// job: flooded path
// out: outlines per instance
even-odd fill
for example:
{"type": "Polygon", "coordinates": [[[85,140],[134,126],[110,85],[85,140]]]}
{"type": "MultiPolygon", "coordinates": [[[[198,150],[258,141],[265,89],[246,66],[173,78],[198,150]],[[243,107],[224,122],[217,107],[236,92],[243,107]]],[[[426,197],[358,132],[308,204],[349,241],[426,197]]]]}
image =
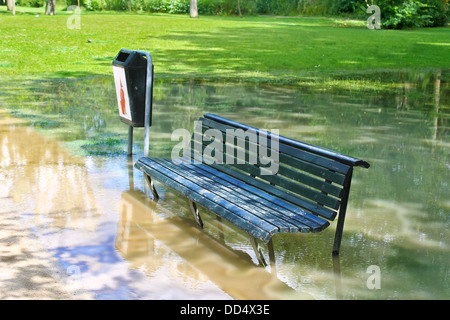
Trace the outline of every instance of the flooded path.
{"type": "Polygon", "coordinates": [[[202,209],[206,230],[200,230],[191,216],[185,199],[161,184],[156,185],[162,198],[155,204],[146,188],[142,174],[133,168],[133,164],[142,154],[142,132],[135,130],[135,153],[131,159],[126,156],[126,129],[116,114],[112,78],[102,77],[73,81],[30,83],[15,95],[0,95],[0,104],[9,111],[0,111],[0,272],[0,298],[29,298],[33,297],[95,299],[449,299],[449,289],[450,157],[448,76],[400,76],[392,90],[384,92],[294,90],[289,88],[187,83],[160,83],[155,86],[153,125],[151,131],[150,154],[168,158],[175,142],[170,141],[170,133],[177,128],[191,129],[192,122],[207,111],[267,129],[280,129],[280,134],[327,147],[368,161],[372,164],[370,170],[355,170],[340,259],[333,260],[330,253],[335,224],[318,234],[277,235],[274,239],[276,265],[259,267],[246,234],[226,224],[219,224],[211,214],[202,209]]]}
{"type": "MultiPolygon", "coordinates": [[[[65,159],[57,143],[36,133],[33,129],[27,128],[22,120],[11,117],[6,111],[0,109],[0,182],[0,299],[88,299],[92,296],[84,292],[74,290],[64,269],[60,266],[58,261],[48,249],[47,245],[39,239],[39,233],[35,232],[36,228],[41,228],[40,216],[47,216],[48,202],[55,196],[52,183],[43,186],[42,184],[55,177],[56,167],[63,167],[65,159]],[[45,190],[51,191],[49,197],[45,196],[45,190]],[[52,171],[54,175],[45,176],[52,171]]],[[[58,205],[52,208],[56,209],[58,205]]]]}
{"type": "MultiPolygon", "coordinates": [[[[15,269],[9,278],[2,272],[1,286],[4,297],[17,298],[28,298],[39,297],[41,290],[49,290],[46,286],[59,281],[63,292],[69,288],[76,298],[119,299],[174,299],[188,297],[202,298],[195,293],[198,289],[211,298],[228,298],[225,294],[194,269],[184,275],[190,268],[156,240],[151,249],[147,241],[141,249],[128,249],[128,241],[136,240],[136,245],[140,245],[139,230],[133,232],[137,238],[130,237],[130,226],[139,201],[144,195],[129,191],[126,167],[128,160],[125,156],[115,162],[96,164],[95,159],[72,156],[53,139],[44,136],[1,111],[0,116],[2,127],[0,138],[2,152],[1,169],[2,229],[6,229],[17,223],[28,227],[31,231],[18,235],[13,228],[10,235],[2,231],[2,269],[15,269]],[[43,280],[35,277],[30,267],[43,266],[47,277],[43,280]],[[158,252],[157,259],[143,259],[137,254],[148,249],[158,252]],[[23,249],[15,254],[7,249],[10,242],[23,241],[23,249]],[[119,227],[119,239],[117,244],[130,261],[125,260],[115,246],[116,231],[119,227]],[[20,285],[16,273],[26,273],[27,283],[20,285]],[[146,279],[145,273],[155,273],[154,277],[146,279]],[[4,293],[4,288],[9,282],[12,287],[4,293]],[[186,279],[180,282],[175,280],[181,276],[186,279]],[[94,293],[89,295],[78,293],[87,291],[94,293]],[[9,225],[5,223],[9,220],[17,220],[9,225]],[[175,259],[166,259],[172,254],[175,259]]],[[[140,213],[142,219],[152,221],[153,211],[142,205],[140,213]]],[[[164,232],[165,223],[159,218],[159,231],[164,232]]],[[[44,298],[60,298],[56,295],[44,294],[44,298]]]]}
{"type": "Polygon", "coordinates": [[[0,286],[1,298],[88,299],[264,299],[313,298],[309,295],[296,292],[264,269],[256,267],[249,257],[238,253],[210,238],[190,222],[172,215],[167,206],[158,206],[141,191],[134,188],[132,160],[124,156],[104,161],[90,157],[72,156],[53,139],[42,135],[2,110],[0,114],[1,131],[0,140],[2,155],[0,166],[2,183],[0,187],[2,232],[1,273],[0,286]],[[10,250],[11,243],[20,242],[20,249],[10,250]],[[33,268],[41,269],[39,277],[33,274],[33,268]],[[24,230],[19,233],[12,226],[20,225],[24,230]]]}

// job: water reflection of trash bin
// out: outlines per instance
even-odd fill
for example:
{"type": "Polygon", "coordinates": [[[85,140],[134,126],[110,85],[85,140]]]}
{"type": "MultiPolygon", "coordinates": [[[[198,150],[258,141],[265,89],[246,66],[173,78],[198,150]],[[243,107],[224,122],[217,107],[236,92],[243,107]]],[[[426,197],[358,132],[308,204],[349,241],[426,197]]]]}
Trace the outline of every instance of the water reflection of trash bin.
{"type": "MultiPolygon", "coordinates": [[[[145,123],[145,103],[147,83],[147,60],[140,52],[122,49],[113,61],[113,69],[119,113],[121,121],[133,127],[144,127],[145,123]]],[[[149,115],[151,126],[151,111],[149,115]]]]}

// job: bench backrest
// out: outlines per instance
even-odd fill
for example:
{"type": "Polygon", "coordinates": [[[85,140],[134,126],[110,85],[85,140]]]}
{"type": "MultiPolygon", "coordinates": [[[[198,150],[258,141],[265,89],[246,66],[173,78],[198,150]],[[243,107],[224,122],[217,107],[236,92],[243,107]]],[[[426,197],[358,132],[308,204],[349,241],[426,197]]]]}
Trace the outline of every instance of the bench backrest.
{"type": "Polygon", "coordinates": [[[353,166],[370,167],[367,162],[272,133],[212,114],[205,114],[197,123],[191,144],[193,159],[206,163],[219,170],[262,190],[292,203],[306,210],[332,221],[336,216],[341,206],[346,206],[352,174],[353,166]]]}

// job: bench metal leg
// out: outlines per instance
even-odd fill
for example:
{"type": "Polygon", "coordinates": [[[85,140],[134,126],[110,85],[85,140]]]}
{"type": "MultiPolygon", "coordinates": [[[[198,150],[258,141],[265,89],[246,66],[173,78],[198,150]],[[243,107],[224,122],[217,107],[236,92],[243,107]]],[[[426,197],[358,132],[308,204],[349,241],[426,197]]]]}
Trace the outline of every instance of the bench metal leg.
{"type": "Polygon", "coordinates": [[[151,190],[154,197],[154,201],[155,200],[159,199],[159,196],[153,183],[150,176],[149,175],[145,175],[146,179],[147,182],[151,190]]]}
{"type": "Polygon", "coordinates": [[[346,194],[342,196],[341,206],[338,217],[334,242],[333,247],[332,255],[339,255],[343,231],[346,212],[348,201],[350,189],[350,183],[352,178],[353,168],[350,168],[348,174],[344,183],[344,187],[346,190],[346,194]]]}
{"type": "Polygon", "coordinates": [[[250,236],[250,241],[256,256],[260,264],[265,267],[267,266],[267,264],[264,257],[260,247],[259,246],[259,245],[256,238],[252,236],[250,236]]]}
{"type": "Polygon", "coordinates": [[[332,255],[336,256],[339,255],[342,237],[343,230],[345,217],[345,212],[340,212],[339,215],[337,224],[336,229],[335,237],[333,247],[332,255]]]}
{"type": "Polygon", "coordinates": [[[203,223],[198,211],[198,209],[196,205],[193,201],[189,200],[189,205],[190,209],[193,214],[195,219],[200,226],[202,229],[203,227],[203,223]]]}
{"type": "Polygon", "coordinates": [[[269,258],[271,268],[271,272],[274,274],[276,274],[276,264],[274,250],[272,238],[271,237],[267,245],[268,246],[269,258]]]}

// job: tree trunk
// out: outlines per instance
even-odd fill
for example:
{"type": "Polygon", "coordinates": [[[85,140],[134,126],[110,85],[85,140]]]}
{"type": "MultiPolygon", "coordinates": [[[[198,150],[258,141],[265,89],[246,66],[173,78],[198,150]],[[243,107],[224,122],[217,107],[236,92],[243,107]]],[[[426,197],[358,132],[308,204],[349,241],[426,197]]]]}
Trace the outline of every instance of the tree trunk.
{"type": "MultiPolygon", "coordinates": [[[[440,127],[440,117],[438,116],[440,111],[440,97],[441,79],[440,81],[441,74],[441,70],[439,70],[436,76],[435,85],[434,101],[435,103],[435,110],[434,130],[433,139],[435,142],[438,138],[438,134],[440,127]]],[[[434,148],[432,150],[434,153],[434,148]]],[[[439,137],[441,136],[439,133],[439,137]]]]}
{"type": "Polygon", "coordinates": [[[55,7],[56,5],[55,0],[47,0],[46,3],[46,9],[45,14],[48,15],[55,15],[55,7]]]}
{"type": "Polygon", "coordinates": [[[6,0],[7,8],[8,11],[12,11],[12,14],[14,17],[15,13],[15,0],[6,0]]]}
{"type": "Polygon", "coordinates": [[[238,12],[240,17],[242,17],[240,5],[240,0],[237,0],[238,12]]]}
{"type": "Polygon", "coordinates": [[[197,0],[190,0],[190,17],[193,18],[198,18],[198,17],[197,0]]]}

